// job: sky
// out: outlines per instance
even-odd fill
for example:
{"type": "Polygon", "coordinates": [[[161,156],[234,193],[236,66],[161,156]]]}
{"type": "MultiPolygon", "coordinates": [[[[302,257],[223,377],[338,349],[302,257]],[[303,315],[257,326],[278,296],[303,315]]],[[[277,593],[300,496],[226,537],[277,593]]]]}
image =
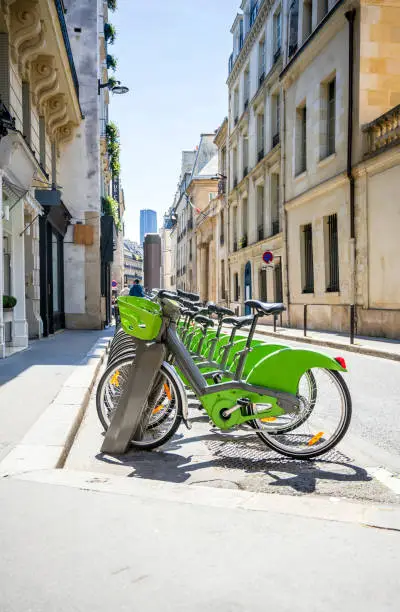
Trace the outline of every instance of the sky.
{"type": "Polygon", "coordinates": [[[162,224],[162,216],[172,203],[178,182],[182,150],[193,150],[199,143],[201,133],[213,133],[219,126],[228,112],[228,91],[226,83],[228,72],[228,59],[232,49],[232,37],[230,30],[240,5],[240,0],[118,0],[118,11],[109,14],[109,20],[117,29],[117,40],[108,50],[119,61],[115,77],[131,89],[127,95],[111,95],[110,118],[119,126],[121,147],[121,178],[126,200],[125,229],[126,238],[139,241],[139,210],[148,207],[157,211],[158,225],[162,224]]]}

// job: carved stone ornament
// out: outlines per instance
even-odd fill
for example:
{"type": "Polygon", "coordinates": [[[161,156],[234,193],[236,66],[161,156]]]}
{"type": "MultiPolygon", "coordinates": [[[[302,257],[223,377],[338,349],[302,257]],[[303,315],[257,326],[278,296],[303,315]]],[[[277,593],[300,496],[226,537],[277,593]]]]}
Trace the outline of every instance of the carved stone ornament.
{"type": "Polygon", "coordinates": [[[45,26],[43,21],[40,22],[41,27],[40,31],[38,35],[20,45],[18,63],[20,73],[23,79],[28,78],[28,74],[30,66],[29,63],[38,56],[45,46],[45,26]]]}
{"type": "Polygon", "coordinates": [[[11,53],[12,59],[15,64],[19,64],[19,58],[21,46],[26,42],[38,37],[42,29],[38,4],[38,0],[27,0],[12,5],[11,10],[11,38],[12,42],[11,49],[11,53]]]}
{"type": "Polygon", "coordinates": [[[39,110],[40,114],[43,114],[45,102],[57,93],[58,93],[59,86],[57,70],[55,67],[55,60],[53,56],[45,55],[40,55],[31,63],[31,72],[32,94],[34,104],[36,104],[39,110]]]}
{"type": "Polygon", "coordinates": [[[65,144],[73,140],[74,132],[76,126],[73,121],[69,121],[61,126],[57,129],[56,135],[58,146],[65,144]]]}
{"type": "Polygon", "coordinates": [[[46,115],[47,117],[47,126],[49,134],[53,137],[56,130],[59,127],[64,123],[67,116],[67,105],[64,94],[58,94],[48,100],[46,109],[47,111],[46,115]]]}

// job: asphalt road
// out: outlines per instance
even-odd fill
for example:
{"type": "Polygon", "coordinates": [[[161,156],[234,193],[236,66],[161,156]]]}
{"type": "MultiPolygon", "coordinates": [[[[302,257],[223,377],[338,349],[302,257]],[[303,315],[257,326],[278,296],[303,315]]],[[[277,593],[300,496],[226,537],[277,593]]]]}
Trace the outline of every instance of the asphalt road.
{"type": "MultiPolygon", "coordinates": [[[[353,414],[351,426],[347,435],[345,447],[351,454],[359,455],[368,466],[381,466],[400,474],[400,362],[391,361],[386,359],[358,354],[347,351],[315,346],[297,342],[285,341],[287,345],[308,350],[314,350],[334,356],[344,356],[349,371],[344,376],[351,393],[353,405],[353,414]]],[[[257,337],[265,341],[274,339],[259,334],[257,337]]]]}

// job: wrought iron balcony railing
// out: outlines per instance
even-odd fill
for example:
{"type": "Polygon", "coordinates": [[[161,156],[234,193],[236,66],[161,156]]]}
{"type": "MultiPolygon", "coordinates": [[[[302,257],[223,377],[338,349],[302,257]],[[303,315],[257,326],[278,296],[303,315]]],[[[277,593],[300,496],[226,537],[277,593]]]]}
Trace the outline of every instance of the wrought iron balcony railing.
{"type": "Polygon", "coordinates": [[[64,12],[64,5],[62,0],[54,0],[56,8],[64,42],[65,47],[72,76],[77,96],[79,100],[79,83],[77,75],[72,52],[65,19],[64,12]]]}

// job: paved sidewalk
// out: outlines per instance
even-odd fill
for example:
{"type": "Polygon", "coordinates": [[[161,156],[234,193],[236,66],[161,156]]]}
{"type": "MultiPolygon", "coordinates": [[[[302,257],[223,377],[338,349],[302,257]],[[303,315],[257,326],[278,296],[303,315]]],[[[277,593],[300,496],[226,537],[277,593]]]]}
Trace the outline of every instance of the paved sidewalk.
{"type": "Polygon", "coordinates": [[[324,331],[323,332],[311,330],[307,332],[307,336],[305,337],[302,329],[287,328],[278,326],[275,333],[272,325],[257,325],[257,333],[282,339],[292,340],[306,343],[335,348],[340,348],[348,351],[400,361],[400,340],[360,336],[356,337],[354,345],[350,345],[349,335],[344,333],[324,331]]]}
{"type": "Polygon", "coordinates": [[[2,460],[39,418],[51,403],[75,368],[80,364],[92,347],[100,338],[111,335],[112,330],[97,331],[65,331],[52,337],[32,342],[28,350],[18,353],[7,359],[0,361],[0,460],[2,460]]]}

